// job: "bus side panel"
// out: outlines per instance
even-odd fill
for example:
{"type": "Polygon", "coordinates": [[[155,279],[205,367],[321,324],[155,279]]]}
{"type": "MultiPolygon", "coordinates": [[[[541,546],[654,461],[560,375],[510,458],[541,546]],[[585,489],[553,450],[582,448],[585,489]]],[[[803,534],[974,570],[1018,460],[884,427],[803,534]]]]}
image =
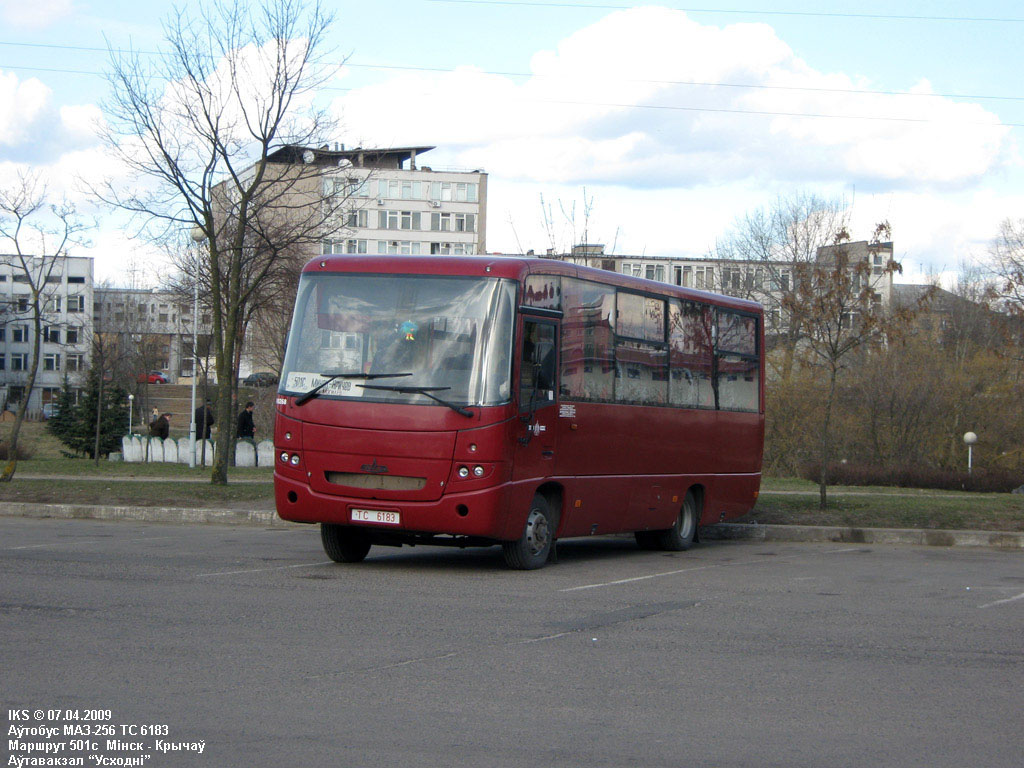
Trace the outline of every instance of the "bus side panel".
{"type": "Polygon", "coordinates": [[[678,514],[687,488],[695,484],[707,483],[709,478],[697,476],[686,477],[678,476],[614,476],[602,477],[590,476],[565,478],[565,517],[559,535],[563,537],[581,536],[670,528],[678,514]]]}
{"type": "Polygon", "coordinates": [[[712,491],[707,496],[700,524],[711,524],[743,516],[751,510],[756,502],[761,480],[761,472],[746,474],[721,475],[715,478],[712,491]]]}
{"type": "Polygon", "coordinates": [[[760,472],[762,463],[764,428],[764,417],[762,413],[719,411],[716,414],[716,428],[714,437],[716,474],[751,473],[760,472]]]}
{"type": "Polygon", "coordinates": [[[558,450],[556,456],[556,474],[562,476],[589,476],[612,475],[618,476],[708,474],[718,467],[717,412],[709,410],[681,410],[596,403],[562,403],[558,423],[558,450]]]}

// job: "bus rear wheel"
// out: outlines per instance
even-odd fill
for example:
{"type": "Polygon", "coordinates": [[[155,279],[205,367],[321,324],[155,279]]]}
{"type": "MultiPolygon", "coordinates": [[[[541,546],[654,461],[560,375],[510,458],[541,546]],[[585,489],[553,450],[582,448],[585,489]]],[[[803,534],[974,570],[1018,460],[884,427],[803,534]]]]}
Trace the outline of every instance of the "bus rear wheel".
{"type": "Polygon", "coordinates": [[[518,570],[529,570],[541,568],[548,561],[554,542],[554,519],[547,501],[542,495],[537,494],[532,501],[522,535],[518,540],[502,544],[504,560],[508,567],[518,570]]]}
{"type": "Polygon", "coordinates": [[[639,547],[646,549],[672,551],[685,551],[691,547],[695,539],[699,518],[698,504],[694,495],[688,492],[673,527],[665,530],[651,531],[639,531],[634,534],[639,547]]]}
{"type": "Polygon", "coordinates": [[[335,562],[344,563],[355,563],[363,561],[369,552],[371,545],[369,538],[365,531],[353,527],[327,523],[321,523],[321,536],[323,547],[329,558],[335,562]]]}

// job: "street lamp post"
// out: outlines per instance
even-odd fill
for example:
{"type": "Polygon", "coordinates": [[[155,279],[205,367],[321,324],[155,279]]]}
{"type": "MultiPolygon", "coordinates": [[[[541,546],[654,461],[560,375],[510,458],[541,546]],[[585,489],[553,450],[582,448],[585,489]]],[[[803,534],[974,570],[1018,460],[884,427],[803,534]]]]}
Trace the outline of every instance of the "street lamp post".
{"type": "Polygon", "coordinates": [[[132,433],[133,415],[133,405],[134,395],[130,393],[128,394],[129,404],[129,413],[128,430],[128,434],[130,437],[132,433]]]}
{"type": "Polygon", "coordinates": [[[196,265],[194,279],[193,318],[193,364],[191,394],[191,410],[190,433],[189,466],[193,468],[196,466],[197,446],[196,402],[197,380],[199,368],[198,347],[198,306],[201,250],[198,246],[206,239],[206,234],[202,227],[197,225],[192,227],[190,234],[193,241],[196,245],[196,265]]]}
{"type": "Polygon", "coordinates": [[[973,446],[978,440],[977,435],[973,432],[968,432],[964,434],[963,439],[964,443],[968,446],[968,475],[972,476],[972,452],[973,446]]]}

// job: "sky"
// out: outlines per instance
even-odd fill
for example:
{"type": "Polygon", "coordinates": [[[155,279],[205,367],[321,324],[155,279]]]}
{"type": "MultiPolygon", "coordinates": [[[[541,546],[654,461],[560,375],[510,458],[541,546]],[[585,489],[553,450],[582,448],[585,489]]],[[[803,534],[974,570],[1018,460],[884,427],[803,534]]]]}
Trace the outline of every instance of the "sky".
{"type": "MultiPolygon", "coordinates": [[[[852,4],[817,0],[721,0],[646,5],[612,2],[496,0],[348,0],[332,3],[338,14],[329,41],[339,72],[316,97],[339,121],[337,141],[350,146],[436,146],[419,161],[434,168],[481,169],[489,173],[487,248],[493,252],[563,250],[585,238],[619,254],[693,257],[707,254],[740,217],[796,193],[840,199],[851,207],[853,239],[868,239],[879,221],[888,220],[905,283],[941,276],[948,282],[964,266],[985,269],[991,242],[1003,218],[1024,218],[1024,92],[1019,75],[1024,69],[1024,2],[868,0],[852,4]]],[[[133,236],[131,221],[92,202],[81,182],[117,170],[95,136],[108,95],[109,48],[164,49],[162,23],[176,7],[192,13],[199,3],[129,2],[122,0],[0,0],[0,185],[10,184],[24,168],[42,173],[53,193],[66,195],[98,222],[89,244],[74,253],[94,256],[97,281],[154,286],[167,267],[159,250],[133,236]]]]}

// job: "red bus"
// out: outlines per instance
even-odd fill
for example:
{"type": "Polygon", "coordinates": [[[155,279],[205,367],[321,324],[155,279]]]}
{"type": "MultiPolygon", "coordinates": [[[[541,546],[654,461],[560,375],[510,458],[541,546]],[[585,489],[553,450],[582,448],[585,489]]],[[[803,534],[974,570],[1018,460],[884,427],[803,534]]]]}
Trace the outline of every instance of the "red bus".
{"type": "Polygon", "coordinates": [[[764,427],[763,311],[756,303],[550,260],[512,257],[382,257],[330,256],[312,261],[303,269],[277,398],[275,492],[278,515],[285,520],[320,524],[324,549],[335,562],[361,562],[372,545],[501,545],[507,565],[521,570],[543,567],[559,538],[633,532],[640,547],[684,551],[695,541],[698,525],[735,518],[751,510],[759,491],[764,427]]]}

